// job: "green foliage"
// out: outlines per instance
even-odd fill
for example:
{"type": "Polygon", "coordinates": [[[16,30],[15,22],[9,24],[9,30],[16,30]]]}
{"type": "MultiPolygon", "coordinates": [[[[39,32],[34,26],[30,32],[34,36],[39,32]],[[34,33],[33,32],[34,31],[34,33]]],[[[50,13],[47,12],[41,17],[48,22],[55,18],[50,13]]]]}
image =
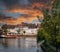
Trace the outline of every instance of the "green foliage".
{"type": "Polygon", "coordinates": [[[47,43],[50,39],[51,41],[51,36],[47,33],[46,32],[43,28],[40,28],[38,31],[37,39],[37,43],[39,39],[39,42],[41,40],[45,40],[47,43]]]}
{"type": "MultiPolygon", "coordinates": [[[[42,11],[44,15],[44,18],[41,24],[41,27],[38,31],[37,39],[38,43],[39,41],[44,39],[47,43],[54,45],[56,45],[56,41],[57,43],[57,45],[60,41],[60,0],[55,0],[53,4],[53,6],[50,13],[48,9],[46,9],[42,11]],[[42,29],[41,30],[41,28],[42,28],[42,29]]],[[[58,45],[58,46],[59,46],[60,45],[58,45]]]]}
{"type": "Polygon", "coordinates": [[[57,42],[60,42],[60,35],[58,35],[57,37],[56,35],[57,42]]]}
{"type": "Polygon", "coordinates": [[[7,29],[6,29],[3,30],[6,35],[8,31],[7,29]]]}
{"type": "Polygon", "coordinates": [[[20,29],[17,30],[18,34],[20,34],[20,29]]]}

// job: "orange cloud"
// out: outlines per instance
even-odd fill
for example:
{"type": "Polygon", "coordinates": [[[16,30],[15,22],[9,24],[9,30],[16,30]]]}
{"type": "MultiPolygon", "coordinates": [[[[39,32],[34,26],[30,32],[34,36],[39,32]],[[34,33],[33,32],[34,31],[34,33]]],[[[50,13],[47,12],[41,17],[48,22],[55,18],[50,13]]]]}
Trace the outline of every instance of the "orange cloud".
{"type": "Polygon", "coordinates": [[[43,18],[43,14],[40,9],[40,7],[45,7],[45,5],[39,3],[35,3],[30,6],[25,7],[27,8],[21,7],[23,8],[17,8],[15,5],[11,10],[7,10],[3,11],[6,12],[17,13],[17,12],[21,14],[23,14],[23,15],[18,17],[15,19],[10,19],[0,20],[0,22],[5,22],[7,24],[13,24],[14,25],[22,23],[20,22],[25,22],[26,21],[31,22],[36,19],[37,19],[37,16],[41,16],[39,17],[43,18]],[[24,16],[25,13],[27,16],[24,16]]]}

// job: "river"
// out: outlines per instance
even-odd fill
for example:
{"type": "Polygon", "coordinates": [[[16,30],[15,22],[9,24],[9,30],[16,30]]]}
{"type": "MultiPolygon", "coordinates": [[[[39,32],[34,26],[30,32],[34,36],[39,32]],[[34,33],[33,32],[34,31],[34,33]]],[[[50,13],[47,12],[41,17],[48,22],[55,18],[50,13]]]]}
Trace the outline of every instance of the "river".
{"type": "MultiPolygon", "coordinates": [[[[4,38],[0,38],[0,52],[37,52],[37,47],[36,38],[24,38],[20,37],[22,38],[12,39],[4,38]]],[[[40,47],[40,52],[42,52],[41,48],[40,47]]]]}

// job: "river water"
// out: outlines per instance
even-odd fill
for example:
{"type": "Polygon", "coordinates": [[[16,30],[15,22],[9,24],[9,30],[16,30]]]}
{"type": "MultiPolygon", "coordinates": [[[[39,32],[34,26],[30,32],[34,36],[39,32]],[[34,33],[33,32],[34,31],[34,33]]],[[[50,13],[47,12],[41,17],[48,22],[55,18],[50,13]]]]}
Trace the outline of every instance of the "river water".
{"type": "MultiPolygon", "coordinates": [[[[0,38],[0,52],[37,52],[37,47],[36,38],[22,38],[12,39],[4,38],[0,38]]],[[[40,51],[41,52],[42,52],[41,48],[40,51]]]]}

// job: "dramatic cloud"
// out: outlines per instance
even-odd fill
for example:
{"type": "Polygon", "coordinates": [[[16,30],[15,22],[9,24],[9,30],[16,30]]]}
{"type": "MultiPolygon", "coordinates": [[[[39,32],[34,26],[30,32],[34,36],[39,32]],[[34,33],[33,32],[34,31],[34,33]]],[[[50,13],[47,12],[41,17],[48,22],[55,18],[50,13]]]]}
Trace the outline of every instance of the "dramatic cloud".
{"type": "MultiPolygon", "coordinates": [[[[47,3],[53,1],[51,0],[0,0],[0,22],[2,22],[8,24],[14,24],[12,25],[18,24],[22,22],[27,22],[25,21],[31,22],[32,22],[32,21],[37,19],[37,15],[38,15],[42,18],[41,19],[43,18],[43,13],[41,12],[41,8],[45,9],[46,7],[47,9],[47,3]]],[[[48,8],[52,6],[48,5],[48,8]]]]}

